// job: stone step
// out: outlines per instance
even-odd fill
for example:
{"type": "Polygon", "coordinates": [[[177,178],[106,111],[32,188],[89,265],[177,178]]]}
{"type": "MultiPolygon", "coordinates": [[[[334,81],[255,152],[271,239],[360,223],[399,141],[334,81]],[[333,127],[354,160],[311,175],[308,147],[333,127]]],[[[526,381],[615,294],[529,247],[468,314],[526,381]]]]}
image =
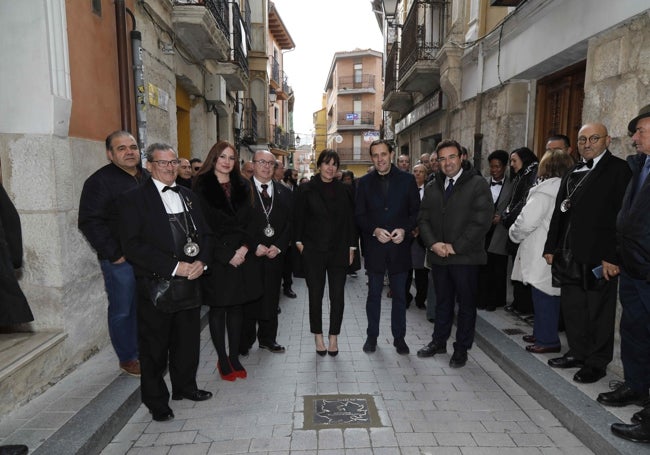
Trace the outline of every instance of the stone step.
{"type": "Polygon", "coordinates": [[[62,341],[68,336],[61,331],[40,331],[35,332],[0,333],[0,396],[4,397],[0,402],[0,415],[3,415],[42,391],[52,379],[52,371],[60,364],[57,360],[61,355],[60,351],[63,347],[62,341]]]}

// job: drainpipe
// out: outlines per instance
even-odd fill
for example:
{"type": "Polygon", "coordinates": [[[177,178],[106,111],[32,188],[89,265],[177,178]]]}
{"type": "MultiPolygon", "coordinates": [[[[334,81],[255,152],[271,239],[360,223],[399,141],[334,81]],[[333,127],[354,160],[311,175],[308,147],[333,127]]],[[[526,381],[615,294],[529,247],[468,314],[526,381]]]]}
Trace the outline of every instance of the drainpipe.
{"type": "Polygon", "coordinates": [[[483,91],[484,67],[483,42],[480,42],[478,46],[478,53],[477,68],[480,79],[479,86],[477,92],[475,114],[474,154],[473,163],[475,169],[481,169],[482,159],[483,138],[481,120],[483,91]]]}
{"type": "Polygon", "coordinates": [[[126,36],[125,4],[124,0],[115,0],[116,29],[118,62],[120,108],[121,129],[128,131],[131,129],[131,115],[129,86],[129,75],[128,50],[126,36]]]}
{"type": "Polygon", "coordinates": [[[147,141],[147,122],[145,106],[145,96],[146,92],[145,88],[143,66],[141,40],[141,32],[136,29],[136,22],[133,14],[127,7],[126,11],[132,19],[133,29],[130,33],[134,83],[135,95],[136,118],[137,132],[137,141],[142,154],[145,149],[147,141]]]}

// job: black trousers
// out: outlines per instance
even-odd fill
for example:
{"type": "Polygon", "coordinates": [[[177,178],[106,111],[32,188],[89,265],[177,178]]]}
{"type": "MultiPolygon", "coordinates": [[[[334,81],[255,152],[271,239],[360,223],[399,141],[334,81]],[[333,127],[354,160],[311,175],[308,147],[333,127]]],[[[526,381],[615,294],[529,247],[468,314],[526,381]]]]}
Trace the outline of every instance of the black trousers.
{"type": "Polygon", "coordinates": [[[329,285],[330,309],[329,335],[338,335],[340,331],[344,309],[344,293],[347,271],[347,265],[341,261],[341,251],[335,251],[322,252],[306,249],[303,252],[303,264],[306,282],[308,287],[310,328],[311,333],[322,334],[322,312],[324,292],[326,277],[329,285]]]}
{"type": "Polygon", "coordinates": [[[259,299],[248,303],[244,306],[244,319],[242,328],[241,343],[241,348],[251,348],[257,338],[259,343],[267,346],[276,342],[278,325],[278,310],[285,253],[273,259],[261,258],[261,273],[259,277],[253,277],[262,280],[263,294],[259,299]]]}
{"type": "Polygon", "coordinates": [[[161,312],[155,308],[150,298],[146,281],[138,279],[137,325],[138,329],[139,355],[141,367],[141,395],[143,403],[153,412],[166,412],[169,408],[169,392],[164,379],[165,372],[168,366],[172,387],[172,393],[188,393],[197,389],[196,376],[199,361],[200,341],[200,307],[170,314],[161,312]]]}
{"type": "Polygon", "coordinates": [[[478,308],[488,308],[492,309],[506,305],[507,291],[507,276],[508,256],[487,252],[487,264],[480,266],[479,277],[479,292],[478,297],[479,299],[478,308]]]}
{"type": "Polygon", "coordinates": [[[426,303],[428,292],[428,278],[429,270],[425,268],[420,269],[412,269],[408,273],[406,285],[406,294],[407,304],[412,299],[412,295],[409,299],[412,282],[415,282],[416,292],[415,301],[416,305],[422,305],[426,303]]]}
{"type": "Polygon", "coordinates": [[[566,335],[569,346],[567,354],[583,361],[586,366],[603,369],[610,363],[613,357],[614,335],[618,278],[607,280],[599,280],[593,290],[585,290],[580,286],[567,285],[561,287],[561,306],[564,317],[566,335]]]}

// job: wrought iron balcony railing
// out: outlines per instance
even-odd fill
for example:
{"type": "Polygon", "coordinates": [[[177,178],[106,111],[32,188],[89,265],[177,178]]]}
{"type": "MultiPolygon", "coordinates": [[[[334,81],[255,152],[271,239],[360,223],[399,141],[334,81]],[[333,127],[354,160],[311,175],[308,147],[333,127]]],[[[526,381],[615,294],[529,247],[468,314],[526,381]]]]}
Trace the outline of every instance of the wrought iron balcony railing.
{"type": "Polygon", "coordinates": [[[401,44],[399,59],[400,77],[406,74],[418,61],[427,60],[434,60],[443,43],[444,35],[444,14],[445,0],[417,0],[411,8],[402,29],[401,44]]]}
{"type": "Polygon", "coordinates": [[[368,74],[364,74],[360,76],[340,76],[338,79],[338,90],[353,89],[375,89],[375,75],[368,74]]]}

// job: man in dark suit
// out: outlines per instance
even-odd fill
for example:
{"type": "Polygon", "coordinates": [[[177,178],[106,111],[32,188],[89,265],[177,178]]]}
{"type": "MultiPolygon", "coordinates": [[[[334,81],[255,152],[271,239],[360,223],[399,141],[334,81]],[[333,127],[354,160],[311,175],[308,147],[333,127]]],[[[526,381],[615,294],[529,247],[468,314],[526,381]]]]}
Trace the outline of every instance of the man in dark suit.
{"type": "Polygon", "coordinates": [[[270,152],[261,150],[254,154],[254,174],[252,181],[255,187],[254,200],[249,226],[249,233],[255,240],[255,245],[249,246],[254,252],[254,260],[259,262],[262,272],[259,278],[263,283],[264,292],[261,298],[246,305],[244,325],[242,331],[241,354],[246,355],[257,337],[259,347],[274,353],[285,353],[285,347],[277,343],[278,315],[278,307],[284,260],[291,238],[291,227],[293,204],[293,198],[290,190],[273,180],[275,158],[270,152]]]}
{"type": "Polygon", "coordinates": [[[375,169],[359,179],[355,205],[355,219],[360,232],[368,279],[368,294],[366,304],[366,312],[368,320],[367,337],[363,347],[365,353],[375,352],[379,333],[379,324],[384,274],[388,273],[392,296],[391,329],[394,340],[393,344],[399,354],[406,354],[410,352],[404,338],[406,331],[406,285],[407,275],[412,266],[411,260],[410,245],[413,239],[411,234],[415,227],[420,200],[417,186],[413,175],[401,171],[391,164],[395,155],[392,146],[388,141],[380,140],[370,143],[370,154],[375,169]]]}
{"type": "MultiPolygon", "coordinates": [[[[573,277],[559,275],[559,261],[553,269],[554,281],[561,280],[561,304],[569,350],[563,357],[549,359],[549,366],[557,368],[580,368],[572,380],[581,383],[593,383],[605,376],[607,366],[613,357],[615,311],[619,269],[617,254],[616,219],[631,172],[625,161],[613,156],[607,148],[611,140],[605,126],[599,123],[590,123],[582,126],[578,134],[578,150],[582,160],[563,177],[544,250],[544,256],[548,264],[553,264],[555,254],[568,251],[572,255],[575,273],[573,277]],[[594,276],[601,269],[602,279],[594,276]]],[[[562,258],[568,257],[563,253],[562,258]]]]}
{"type": "Polygon", "coordinates": [[[186,289],[192,289],[210,261],[209,257],[211,236],[200,210],[198,199],[193,192],[175,183],[179,162],[176,152],[168,144],[151,144],[146,151],[147,167],[152,176],[151,180],[139,187],[120,196],[120,236],[124,253],[134,268],[137,286],[137,321],[140,352],[142,401],[149,409],[156,421],[173,420],[174,414],[168,404],[169,393],[163,377],[169,363],[173,400],[189,399],[195,401],[207,400],[212,396],[211,392],[198,389],[196,381],[200,344],[200,296],[193,292],[183,296],[183,306],[176,293],[170,295],[175,308],[163,308],[160,300],[153,296],[160,282],[169,282],[170,289],[178,290],[177,284],[186,289]]]}
{"type": "Polygon", "coordinates": [[[446,353],[446,343],[450,336],[454,318],[454,307],[458,304],[456,337],[453,354],[449,363],[450,367],[457,368],[464,366],[468,357],[467,352],[473,345],[475,329],[479,266],[486,263],[485,238],[494,214],[494,206],[488,184],[484,178],[471,169],[464,169],[460,143],[446,139],[438,144],[437,150],[442,172],[427,186],[418,219],[418,226],[421,238],[427,249],[427,265],[431,268],[436,294],[435,324],[431,342],[417,352],[418,357],[430,357],[439,353],[446,353]]]}
{"type": "Polygon", "coordinates": [[[619,243],[619,255],[622,265],[619,294],[622,310],[620,326],[621,352],[625,381],[612,391],[599,394],[597,401],[604,405],[617,407],[631,405],[641,405],[646,407],[632,415],[632,424],[614,423],[611,427],[612,434],[636,442],[650,442],[650,403],[648,392],[650,385],[650,232],[648,228],[650,224],[650,170],[650,104],[639,110],[639,115],[630,121],[628,129],[637,153],[627,158],[633,174],[625,194],[617,222],[617,235],[619,243]]]}
{"type": "Polygon", "coordinates": [[[504,211],[510,200],[512,189],[512,182],[506,178],[506,171],[509,155],[505,150],[494,150],[488,157],[490,176],[486,179],[489,183],[494,207],[494,212],[491,226],[486,236],[485,245],[487,252],[487,264],[480,266],[479,279],[478,308],[493,311],[499,306],[504,306],[506,302],[508,253],[506,249],[506,243],[508,236],[508,231],[502,223],[500,214],[504,211]]]}

